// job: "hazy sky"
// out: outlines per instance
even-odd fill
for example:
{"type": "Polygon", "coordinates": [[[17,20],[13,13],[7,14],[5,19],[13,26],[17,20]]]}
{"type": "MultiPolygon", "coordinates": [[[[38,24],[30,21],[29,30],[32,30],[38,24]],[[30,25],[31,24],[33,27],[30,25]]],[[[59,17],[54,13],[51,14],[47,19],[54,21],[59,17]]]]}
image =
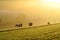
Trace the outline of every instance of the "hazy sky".
{"type": "Polygon", "coordinates": [[[49,19],[49,20],[57,20],[58,21],[60,20],[60,1],[59,0],[0,0],[0,13],[6,14],[7,13],[7,14],[12,14],[12,15],[18,16],[19,14],[23,13],[24,14],[30,19],[34,19],[35,18],[35,19],[45,19],[46,20],[49,19]],[[46,18],[46,19],[45,18],[46,18]]]}

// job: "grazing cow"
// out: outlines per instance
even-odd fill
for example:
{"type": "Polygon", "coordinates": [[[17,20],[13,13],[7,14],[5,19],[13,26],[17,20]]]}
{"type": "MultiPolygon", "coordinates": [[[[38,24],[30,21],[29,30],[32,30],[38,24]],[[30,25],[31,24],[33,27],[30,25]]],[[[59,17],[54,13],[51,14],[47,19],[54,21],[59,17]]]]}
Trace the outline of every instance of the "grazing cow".
{"type": "Polygon", "coordinates": [[[14,26],[21,27],[22,27],[22,24],[17,24],[14,26]]]}
{"type": "Polygon", "coordinates": [[[34,24],[30,23],[29,22],[29,26],[32,26],[34,24]]]}

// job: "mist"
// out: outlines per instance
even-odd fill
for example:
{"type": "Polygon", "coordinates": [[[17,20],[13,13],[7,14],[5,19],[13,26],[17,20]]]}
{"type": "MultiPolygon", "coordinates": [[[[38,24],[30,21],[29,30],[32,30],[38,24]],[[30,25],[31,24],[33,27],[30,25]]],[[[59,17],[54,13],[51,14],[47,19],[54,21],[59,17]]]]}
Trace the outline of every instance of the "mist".
{"type": "Polygon", "coordinates": [[[41,1],[37,0],[33,1],[35,0],[26,1],[28,0],[24,1],[25,0],[20,0],[16,1],[18,0],[12,1],[13,0],[9,1],[0,1],[1,5],[0,3],[0,19],[2,20],[2,24],[8,24],[6,23],[11,24],[13,24],[22,23],[26,25],[27,24],[31,22],[35,25],[34,26],[44,25],[48,23],[46,22],[51,22],[51,24],[58,23],[60,23],[60,2],[43,2],[40,0],[41,1]]]}

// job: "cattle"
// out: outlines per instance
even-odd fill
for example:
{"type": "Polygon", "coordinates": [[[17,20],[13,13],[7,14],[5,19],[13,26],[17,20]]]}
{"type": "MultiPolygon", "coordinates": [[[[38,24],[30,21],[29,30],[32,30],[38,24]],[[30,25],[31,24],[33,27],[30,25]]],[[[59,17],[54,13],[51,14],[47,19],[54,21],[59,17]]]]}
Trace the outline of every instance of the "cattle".
{"type": "Polygon", "coordinates": [[[14,26],[18,27],[22,27],[22,24],[17,24],[14,26]]]}
{"type": "Polygon", "coordinates": [[[32,26],[34,24],[30,23],[29,22],[29,26],[32,26]]]}

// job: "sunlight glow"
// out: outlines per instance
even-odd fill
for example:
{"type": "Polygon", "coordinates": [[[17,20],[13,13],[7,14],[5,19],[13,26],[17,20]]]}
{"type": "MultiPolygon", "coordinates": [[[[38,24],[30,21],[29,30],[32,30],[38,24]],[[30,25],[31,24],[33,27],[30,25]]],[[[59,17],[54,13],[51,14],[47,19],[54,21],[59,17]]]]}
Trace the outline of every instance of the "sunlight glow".
{"type": "Polygon", "coordinates": [[[60,0],[42,0],[42,2],[60,2],[60,0]]]}

